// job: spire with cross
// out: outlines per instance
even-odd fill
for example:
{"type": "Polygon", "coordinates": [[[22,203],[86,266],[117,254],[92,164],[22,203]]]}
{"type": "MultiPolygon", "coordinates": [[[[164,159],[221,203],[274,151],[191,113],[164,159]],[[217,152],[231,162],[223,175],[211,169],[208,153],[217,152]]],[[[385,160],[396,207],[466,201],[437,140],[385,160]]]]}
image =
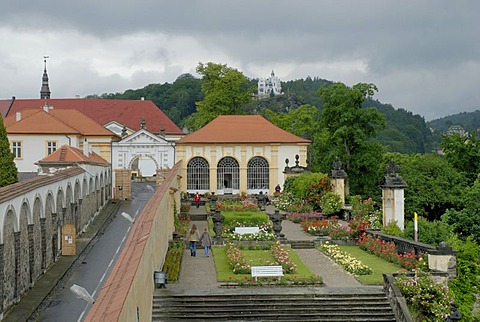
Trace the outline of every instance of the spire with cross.
{"type": "Polygon", "coordinates": [[[50,95],[51,93],[49,87],[49,79],[48,77],[46,63],[49,56],[44,56],[44,71],[42,79],[42,85],[40,93],[40,98],[43,99],[50,99],[50,95]]]}

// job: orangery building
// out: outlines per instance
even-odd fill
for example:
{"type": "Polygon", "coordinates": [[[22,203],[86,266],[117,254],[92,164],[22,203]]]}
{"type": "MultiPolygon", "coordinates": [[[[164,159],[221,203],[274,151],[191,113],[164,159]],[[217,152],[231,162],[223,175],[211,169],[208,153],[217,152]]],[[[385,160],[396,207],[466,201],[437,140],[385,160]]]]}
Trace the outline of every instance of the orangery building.
{"type": "Polygon", "coordinates": [[[260,193],[273,194],[278,183],[282,186],[285,179],[284,171],[286,158],[292,160],[297,156],[301,166],[306,166],[307,152],[310,141],[287,132],[271,123],[259,115],[224,115],[218,117],[202,128],[176,141],[176,160],[183,160],[182,167],[182,186],[189,193],[198,193],[214,192],[219,195],[228,194],[256,194],[260,193]]]}

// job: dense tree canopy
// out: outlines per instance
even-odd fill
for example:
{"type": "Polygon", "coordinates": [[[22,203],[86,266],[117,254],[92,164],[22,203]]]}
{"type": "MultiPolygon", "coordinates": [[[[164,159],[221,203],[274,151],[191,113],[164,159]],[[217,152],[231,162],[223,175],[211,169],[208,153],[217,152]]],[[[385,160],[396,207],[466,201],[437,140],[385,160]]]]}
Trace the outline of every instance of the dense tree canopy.
{"type": "Polygon", "coordinates": [[[89,98],[114,99],[124,99],[137,100],[143,98],[151,101],[155,104],[176,124],[181,127],[184,125],[185,118],[192,114],[196,109],[196,102],[204,98],[201,92],[201,80],[190,74],[182,74],[172,84],[168,83],[160,84],[150,84],[141,89],[132,90],[132,89],[127,90],[123,93],[95,95],[86,96],[89,98]]]}
{"type": "Polygon", "coordinates": [[[202,92],[205,98],[201,101],[197,102],[197,111],[188,118],[185,124],[191,130],[195,130],[201,128],[219,115],[236,115],[245,114],[244,110],[246,106],[251,99],[253,91],[247,78],[239,71],[224,65],[210,62],[205,64],[201,63],[197,66],[197,71],[202,77],[202,92]]]}
{"type": "Polygon", "coordinates": [[[0,188],[14,183],[18,181],[17,176],[17,169],[14,160],[14,156],[10,149],[10,146],[6,131],[2,117],[0,115],[0,188]]]}
{"type": "Polygon", "coordinates": [[[316,131],[318,130],[318,125],[320,112],[315,106],[307,105],[303,105],[298,108],[291,110],[287,113],[277,113],[267,109],[267,117],[272,123],[285,130],[298,136],[312,140],[316,131]]]}
{"type": "Polygon", "coordinates": [[[440,145],[447,161],[456,169],[464,173],[469,180],[469,183],[473,183],[480,171],[480,139],[475,136],[475,132],[473,132],[468,135],[462,135],[455,133],[443,135],[442,140],[440,145]]]}
{"type": "Polygon", "coordinates": [[[477,178],[472,187],[467,188],[463,200],[464,204],[464,208],[460,210],[449,209],[446,214],[446,221],[453,227],[453,231],[464,239],[471,235],[478,244],[480,244],[480,197],[479,199],[480,191],[480,178],[477,178]]]}
{"type": "Polygon", "coordinates": [[[349,174],[351,194],[365,195],[371,191],[372,184],[378,180],[378,161],[381,157],[384,150],[381,145],[371,140],[384,126],[385,122],[383,115],[374,108],[364,108],[363,104],[367,98],[372,96],[377,89],[375,85],[360,83],[351,88],[341,83],[337,83],[328,87],[319,89],[319,94],[322,98],[323,108],[320,119],[320,130],[315,137],[313,161],[319,168],[320,172],[328,172],[331,168],[331,162],[338,156],[343,162],[345,171],[349,174]]]}
{"type": "Polygon", "coordinates": [[[406,182],[409,185],[405,192],[405,219],[411,220],[415,211],[431,221],[440,219],[447,209],[452,208],[458,209],[462,207],[463,201],[462,196],[467,185],[467,181],[464,175],[449,164],[445,159],[433,154],[423,154],[403,155],[397,153],[385,155],[385,162],[390,159],[394,159],[400,167],[400,175],[406,182]]]}

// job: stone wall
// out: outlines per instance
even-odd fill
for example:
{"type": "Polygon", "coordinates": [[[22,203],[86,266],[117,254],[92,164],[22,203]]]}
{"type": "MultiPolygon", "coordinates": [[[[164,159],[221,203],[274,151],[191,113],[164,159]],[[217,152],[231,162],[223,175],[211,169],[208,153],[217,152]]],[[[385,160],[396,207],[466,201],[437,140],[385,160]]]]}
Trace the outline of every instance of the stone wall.
{"type": "Polygon", "coordinates": [[[59,229],[65,222],[64,218],[77,223],[80,227],[85,228],[99,209],[98,204],[105,204],[105,198],[111,194],[104,193],[104,200],[97,200],[98,194],[96,189],[85,196],[83,200],[70,201],[63,193],[66,187],[84,174],[83,170],[76,169],[58,173],[60,179],[55,180],[55,176],[36,177],[32,182],[21,182],[8,187],[0,188],[0,222],[4,222],[1,228],[0,257],[0,320],[5,311],[19,301],[35,282],[58,258],[61,252],[58,236],[59,229]],[[20,201],[16,202],[17,195],[20,201]]]}
{"type": "Polygon", "coordinates": [[[152,321],[152,302],[154,286],[153,279],[154,271],[160,271],[163,266],[169,242],[173,238],[174,224],[173,203],[180,205],[180,194],[181,188],[180,183],[181,160],[166,174],[165,179],[157,188],[150,200],[138,216],[121,253],[105,284],[109,287],[103,287],[85,321],[102,321],[106,320],[115,321],[152,321]],[[121,309],[116,305],[112,306],[111,303],[121,303],[121,309]]]}

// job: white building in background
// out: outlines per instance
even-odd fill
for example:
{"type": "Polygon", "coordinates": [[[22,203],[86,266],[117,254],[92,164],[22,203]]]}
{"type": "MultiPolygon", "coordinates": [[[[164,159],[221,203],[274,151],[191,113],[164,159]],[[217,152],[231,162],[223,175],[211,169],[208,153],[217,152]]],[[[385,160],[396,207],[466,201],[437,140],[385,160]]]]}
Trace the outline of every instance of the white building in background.
{"type": "Polygon", "coordinates": [[[260,78],[258,82],[258,98],[263,98],[268,97],[273,94],[274,95],[281,95],[283,94],[281,90],[281,83],[280,79],[276,76],[275,75],[273,69],[271,75],[271,76],[265,79],[264,78],[260,78]]]}

